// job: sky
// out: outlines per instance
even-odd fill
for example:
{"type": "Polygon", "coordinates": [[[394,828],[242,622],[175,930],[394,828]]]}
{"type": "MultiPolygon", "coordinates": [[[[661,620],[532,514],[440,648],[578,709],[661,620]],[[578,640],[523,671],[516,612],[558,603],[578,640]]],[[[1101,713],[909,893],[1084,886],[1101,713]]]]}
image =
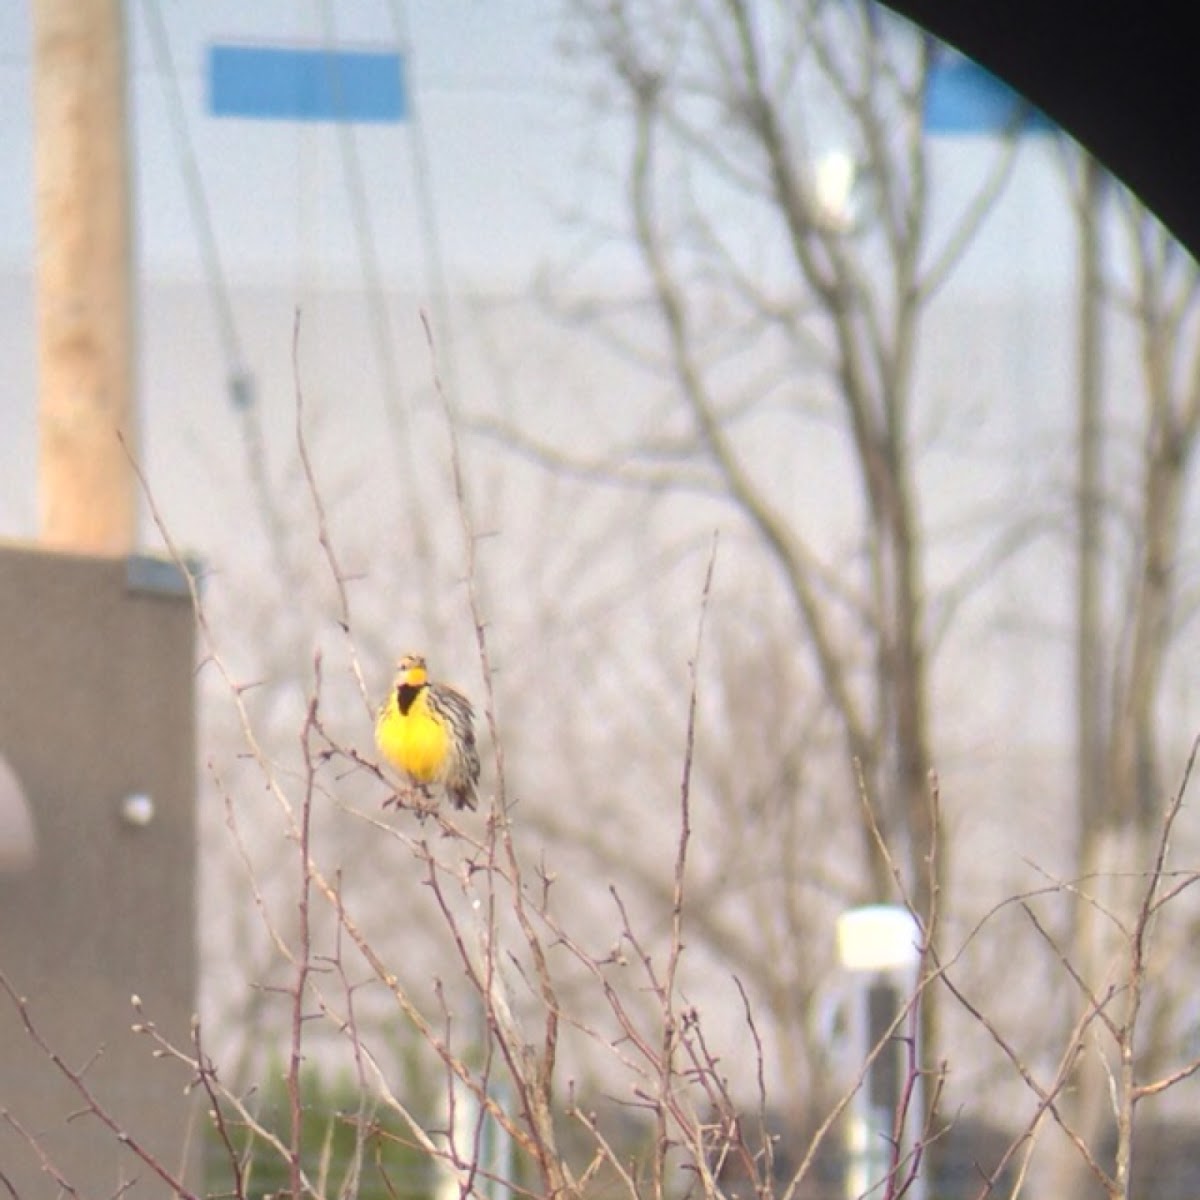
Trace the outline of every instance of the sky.
{"type": "MultiPolygon", "coordinates": [[[[535,0],[489,3],[479,0],[342,0],[338,3],[130,1],[127,5],[130,157],[140,331],[140,403],[147,444],[165,447],[202,417],[181,404],[179,382],[157,366],[178,354],[179,327],[164,325],[159,289],[194,288],[193,309],[180,323],[211,352],[216,339],[221,288],[232,305],[250,371],[268,374],[293,311],[343,289],[360,295],[362,324],[369,327],[372,283],[430,306],[440,277],[450,288],[512,296],[524,294],[547,265],[569,258],[580,235],[569,214],[591,202],[603,164],[617,146],[615,127],[584,104],[578,74],[560,56],[563,5],[535,0]],[[225,40],[391,48],[404,44],[413,119],[399,124],[352,126],[218,119],[208,109],[205,63],[208,46],[225,40]],[[268,333],[260,331],[257,293],[276,288],[279,304],[268,333]],[[216,256],[206,256],[197,212],[209,214],[216,256]],[[194,156],[200,185],[188,190],[187,162],[194,156]]],[[[34,526],[35,387],[32,272],[35,242],[31,92],[31,6],[25,1],[0,9],[0,167],[0,294],[8,318],[0,329],[0,349],[9,365],[0,393],[0,439],[6,448],[0,494],[0,534],[28,536],[34,526]]],[[[1030,138],[1007,194],[957,272],[954,286],[982,295],[1028,290],[1043,295],[1068,286],[1073,268],[1069,228],[1053,141],[1030,138]]],[[[961,213],[996,151],[988,138],[939,138],[933,150],[935,220],[961,213]]],[[[393,303],[392,319],[413,330],[412,303],[400,318],[393,303]]],[[[609,269],[622,269],[615,251],[609,269]]]]}
{"type": "MultiPolygon", "coordinates": [[[[232,279],[260,278],[264,270],[288,279],[298,259],[350,280],[358,276],[358,259],[352,224],[346,217],[339,134],[328,126],[215,119],[206,109],[205,52],[211,41],[242,41],[394,48],[408,29],[407,67],[417,123],[354,128],[380,251],[389,275],[399,282],[424,267],[413,190],[413,128],[427,147],[431,180],[450,267],[487,276],[518,272],[548,224],[542,182],[569,157],[567,130],[556,118],[565,81],[554,51],[555,25],[545,6],[524,0],[498,5],[466,0],[408,5],[368,0],[333,5],[280,3],[187,5],[164,0],[130,0],[128,13],[131,128],[141,269],[151,275],[196,273],[196,238],[181,178],[169,69],[152,32],[160,19],[224,258],[232,279]],[[337,28],[331,35],[322,16],[335,10],[337,28]]],[[[0,35],[9,51],[0,62],[4,158],[8,183],[0,202],[0,261],[11,269],[27,262],[32,251],[30,8],[26,3],[3,6],[0,35]]]]}
{"type": "MultiPolygon", "coordinates": [[[[475,338],[462,357],[466,391],[492,392],[503,375],[536,429],[610,429],[639,403],[624,379],[595,356],[584,357],[524,307],[534,279],[570,255],[579,235],[567,214],[591,200],[605,161],[619,147],[615,124],[589,111],[578,74],[560,55],[563,5],[535,0],[342,0],[338,3],[129,0],[127,12],[131,163],[139,321],[139,403],[143,464],[176,539],[205,558],[239,522],[243,429],[228,397],[229,356],[222,347],[211,273],[196,220],[197,203],[210,213],[220,271],[244,361],[255,381],[270,446],[290,446],[293,436],[292,332],[300,312],[303,385],[311,408],[322,414],[331,475],[363,483],[346,504],[348,525],[370,518],[370,482],[393,471],[386,413],[390,395],[428,389],[431,362],[418,316],[433,305],[430,282],[439,267],[454,292],[492,297],[493,312],[459,308],[455,322],[475,338]],[[208,109],[205,68],[207,47],[226,40],[405,49],[414,121],[355,127],[218,119],[208,109]],[[194,154],[201,187],[188,193],[187,154],[194,154]],[[372,271],[387,297],[372,298],[372,271]]],[[[1061,344],[1070,336],[1074,246],[1054,139],[1027,138],[1010,186],[937,303],[950,339],[934,342],[930,387],[940,407],[1013,447],[1063,388],[1061,344]],[[977,399],[962,405],[962,372],[971,374],[977,399]],[[972,321],[975,304],[987,311],[988,332],[972,321]],[[996,297],[1021,298],[995,315],[996,297]]],[[[30,5],[0,5],[0,167],[7,184],[0,194],[0,356],[8,365],[0,395],[0,536],[31,537],[36,529],[36,482],[30,5]]],[[[997,153],[989,138],[954,135],[933,142],[931,175],[935,227],[962,212],[997,153]]],[[[970,457],[934,465],[935,486],[949,496],[979,469],[970,457]]],[[[815,523],[823,519],[780,443],[769,449],[815,523]]],[[[143,540],[153,547],[158,538],[143,514],[143,540]]]]}
{"type": "MultiPolygon", "coordinates": [[[[136,0],[127,5],[131,186],[135,228],[142,424],[147,445],[170,447],[178,427],[211,429],[220,446],[220,424],[208,421],[205,403],[180,411],[178,379],[160,384],[156,363],[175,355],[181,327],[211,359],[217,330],[210,263],[203,255],[196,205],[210,213],[220,271],[236,311],[236,322],[251,372],[266,373],[263,359],[277,359],[292,311],[328,289],[363,291],[365,253],[384,288],[425,295],[435,266],[452,282],[509,290],[525,284],[543,254],[540,245],[550,227],[539,179],[566,156],[561,125],[555,133],[553,26],[538,5],[456,2],[407,6],[383,3],[204,5],[136,0]],[[338,45],[395,47],[398,28],[410,30],[407,67],[418,123],[340,129],[330,126],[215,119],[206,106],[205,54],[213,40],[326,43],[325,14],[336,9],[338,45]],[[192,287],[191,312],[165,329],[156,288],[192,287]],[[263,335],[254,293],[261,288],[279,288],[278,321],[263,335]],[[433,216],[422,215],[415,164],[423,145],[433,216]],[[185,168],[188,152],[194,156],[202,185],[189,196],[185,168]],[[347,170],[361,173],[363,200],[359,210],[352,203],[347,170]]],[[[10,366],[0,403],[0,433],[6,467],[0,487],[0,533],[27,537],[34,528],[35,391],[32,272],[34,245],[30,5],[0,6],[0,43],[10,49],[0,62],[0,160],[7,186],[0,190],[0,285],[8,318],[0,332],[0,348],[10,366]]]]}
{"type": "MultiPolygon", "coordinates": [[[[425,269],[421,219],[415,194],[414,142],[423,142],[443,249],[452,274],[497,282],[520,280],[563,232],[562,209],[578,195],[583,157],[597,148],[580,135],[577,86],[559,54],[559,4],[524,0],[499,5],[478,0],[405,3],[401,0],[344,0],[336,5],[264,2],[187,4],[162,0],[130,0],[128,6],[131,140],[139,241],[139,270],[151,277],[198,274],[197,237],[183,184],[171,78],[172,67],[226,269],[234,281],[272,275],[287,281],[300,262],[342,281],[359,278],[359,253],[345,193],[342,135],[328,126],[218,119],[206,110],[205,52],[211,42],[244,41],[392,48],[404,42],[416,122],[352,129],[386,277],[399,284],[425,269]],[[160,22],[166,46],[151,35],[160,22]],[[326,13],[336,12],[336,28],[330,29],[326,13]]],[[[17,271],[30,262],[33,246],[29,4],[17,2],[0,11],[0,38],[9,50],[0,60],[2,151],[7,185],[0,196],[0,266],[17,271]]],[[[1021,270],[1038,276],[1054,258],[1037,250],[1059,240],[1053,209],[1042,202],[1055,184],[1031,161],[971,268],[984,284],[1021,270]],[[1012,254],[1017,240],[1029,244],[1030,255],[1012,254]]],[[[988,155],[977,138],[951,137],[935,152],[940,192],[949,208],[960,201],[988,155]]]]}

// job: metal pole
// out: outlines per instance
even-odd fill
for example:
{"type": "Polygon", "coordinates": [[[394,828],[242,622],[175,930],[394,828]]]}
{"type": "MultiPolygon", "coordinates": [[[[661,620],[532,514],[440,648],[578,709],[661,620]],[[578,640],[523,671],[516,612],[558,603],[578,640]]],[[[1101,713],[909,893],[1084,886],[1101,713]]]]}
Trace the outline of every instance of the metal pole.
{"type": "Polygon", "coordinates": [[[125,112],[125,60],[121,0],[33,0],[36,248],[40,538],[52,548],[105,555],[128,555],[136,539],[137,496],[130,456],[136,454],[133,390],[133,312],[130,276],[131,242],[125,112]]]}

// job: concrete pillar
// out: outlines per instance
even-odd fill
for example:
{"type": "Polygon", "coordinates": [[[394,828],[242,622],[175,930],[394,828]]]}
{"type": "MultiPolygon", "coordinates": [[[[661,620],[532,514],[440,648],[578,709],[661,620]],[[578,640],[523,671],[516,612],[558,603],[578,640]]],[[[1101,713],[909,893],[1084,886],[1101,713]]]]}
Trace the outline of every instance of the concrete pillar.
{"type": "Polygon", "coordinates": [[[41,538],[48,546],[87,553],[123,555],[132,551],[136,537],[138,493],[128,454],[136,454],[130,212],[125,111],[125,57],[120,0],[36,0],[33,5],[36,226],[36,299],[39,435],[39,501],[41,538]]]}
{"type": "MultiPolygon", "coordinates": [[[[75,1070],[87,1067],[86,1082],[128,1131],[140,1138],[173,1170],[186,1169],[198,1146],[201,1114],[183,1093],[187,1073],[178,1065],[153,1058],[149,1041],[130,1032],[132,1022],[148,1019],[186,1046],[197,992],[195,925],[196,846],[195,812],[194,619],[183,577],[169,564],[0,546],[0,753],[8,764],[8,793],[26,803],[34,835],[9,822],[20,836],[20,852],[0,857],[0,969],[29,1004],[31,1014],[49,1042],[75,1070]],[[144,1000],[143,1018],[130,1007],[134,992],[144,1000]]],[[[37,1135],[45,1154],[82,1195],[165,1195],[146,1169],[93,1117],[75,1117],[82,1103],[22,1029],[15,1007],[0,994],[0,1107],[37,1135]],[[135,1176],[144,1181],[127,1194],[118,1189],[135,1176]]],[[[30,1148],[6,1121],[0,1121],[0,1171],[21,1198],[54,1197],[58,1191],[30,1148]]]]}

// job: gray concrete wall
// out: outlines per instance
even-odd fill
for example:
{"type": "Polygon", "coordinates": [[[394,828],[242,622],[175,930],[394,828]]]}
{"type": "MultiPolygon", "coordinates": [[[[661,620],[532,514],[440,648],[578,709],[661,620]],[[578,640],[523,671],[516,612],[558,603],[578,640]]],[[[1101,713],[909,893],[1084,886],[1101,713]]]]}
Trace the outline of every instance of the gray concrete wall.
{"type": "MultiPolygon", "coordinates": [[[[31,865],[0,873],[0,970],[23,996],[40,1031],[71,1067],[85,1070],[88,1085],[119,1121],[175,1171],[198,1136],[198,1106],[182,1094],[188,1074],[180,1067],[152,1057],[150,1040],[132,1034],[131,994],[142,997],[145,1017],[185,1045],[196,996],[194,624],[191,603],[175,568],[142,560],[92,559],[0,544],[0,749],[23,788],[33,820],[37,848],[31,865]],[[142,827],[122,818],[122,800],[138,792],[152,798],[154,817],[142,827]]],[[[139,1181],[123,1195],[163,1196],[163,1186],[92,1116],[75,1116],[82,1103],[22,1029],[15,1006],[0,994],[0,1107],[36,1135],[48,1158],[85,1195],[109,1196],[135,1176],[139,1181]]],[[[62,1194],[10,1121],[0,1119],[0,1173],[22,1200],[62,1194]]]]}

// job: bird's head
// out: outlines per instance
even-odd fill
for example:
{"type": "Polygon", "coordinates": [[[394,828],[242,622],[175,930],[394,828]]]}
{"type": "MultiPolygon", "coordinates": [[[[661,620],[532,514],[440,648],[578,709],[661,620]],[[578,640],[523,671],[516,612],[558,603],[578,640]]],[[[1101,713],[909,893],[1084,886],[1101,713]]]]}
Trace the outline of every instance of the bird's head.
{"type": "Polygon", "coordinates": [[[397,666],[396,685],[418,688],[427,683],[428,677],[425,659],[418,655],[406,655],[400,659],[397,666]]]}

